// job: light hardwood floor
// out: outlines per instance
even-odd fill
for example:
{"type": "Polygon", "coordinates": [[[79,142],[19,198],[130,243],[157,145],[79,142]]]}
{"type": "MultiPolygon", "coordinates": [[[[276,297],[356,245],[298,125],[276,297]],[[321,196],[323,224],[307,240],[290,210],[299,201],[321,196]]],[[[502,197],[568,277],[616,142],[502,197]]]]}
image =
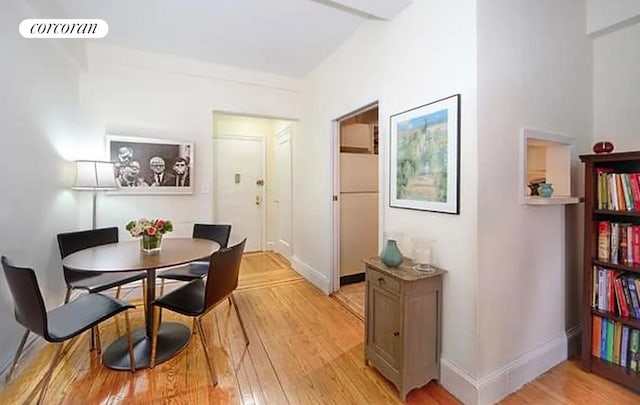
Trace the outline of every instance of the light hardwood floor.
{"type": "Polygon", "coordinates": [[[332,294],[331,296],[346,307],[349,310],[360,319],[364,321],[365,281],[341,286],[340,290],[332,294]]]}
{"type": "MultiPolygon", "coordinates": [[[[285,260],[271,253],[245,255],[241,272],[241,288],[235,293],[239,308],[246,324],[251,344],[245,349],[238,320],[231,307],[224,302],[206,317],[205,330],[219,379],[218,387],[209,387],[206,365],[197,335],[183,352],[152,370],[144,370],[134,373],[113,371],[101,365],[98,355],[88,352],[88,338],[85,334],[73,342],[54,375],[45,402],[51,404],[329,404],[400,404],[395,389],[373,369],[363,364],[363,322],[292,271],[285,260]]],[[[640,403],[640,398],[615,384],[582,372],[573,362],[565,362],[505,400],[505,404],[530,403],[610,403],[615,404],[640,403]]],[[[53,352],[52,346],[46,346],[36,358],[19,367],[18,374],[11,383],[1,388],[0,404],[33,403],[37,385],[53,352]]],[[[460,403],[436,383],[432,382],[421,389],[412,391],[406,401],[410,404],[455,404],[460,403]]],[[[120,317],[101,326],[103,348],[123,332],[124,320],[120,317]]],[[[164,318],[191,325],[191,320],[165,310],[164,318]]],[[[143,326],[143,312],[138,308],[132,315],[132,322],[137,326],[143,326]]]]}

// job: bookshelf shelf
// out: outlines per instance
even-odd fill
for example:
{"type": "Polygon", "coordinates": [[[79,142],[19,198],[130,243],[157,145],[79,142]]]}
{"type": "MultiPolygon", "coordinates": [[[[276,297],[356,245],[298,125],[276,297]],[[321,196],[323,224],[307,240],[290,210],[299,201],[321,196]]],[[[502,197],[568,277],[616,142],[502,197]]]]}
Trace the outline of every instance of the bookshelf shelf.
{"type": "Polygon", "coordinates": [[[604,215],[612,216],[625,217],[640,218],[640,212],[636,211],[625,211],[603,210],[594,210],[594,215],[599,215],[597,216],[604,215]]]}
{"type": "Polygon", "coordinates": [[[597,266],[620,270],[630,272],[636,273],[640,274],[640,267],[636,266],[629,266],[622,264],[616,264],[609,262],[602,261],[595,259],[591,262],[597,266]]]}
{"type": "Polygon", "coordinates": [[[617,382],[638,391],[638,386],[639,376],[634,372],[630,372],[629,370],[617,365],[593,356],[591,356],[591,372],[617,382]]]}
{"type": "Polygon", "coordinates": [[[640,319],[631,318],[618,316],[619,315],[609,312],[601,311],[596,309],[592,309],[592,315],[597,315],[597,316],[609,318],[619,322],[625,325],[627,325],[636,329],[640,329],[640,319]]]}
{"type": "Polygon", "coordinates": [[[636,309],[640,303],[640,288],[632,288],[640,282],[640,263],[633,253],[638,244],[635,236],[640,226],[640,181],[637,175],[640,171],[640,151],[591,155],[581,155],[580,160],[585,164],[584,205],[583,319],[582,330],[582,365],[584,369],[634,389],[640,391],[640,337],[640,319],[618,315],[636,309]],[[612,255],[617,255],[619,263],[615,264],[608,259],[612,255]],[[622,264],[624,258],[625,262],[633,265],[622,264]],[[634,178],[639,184],[634,185],[634,178]]]}

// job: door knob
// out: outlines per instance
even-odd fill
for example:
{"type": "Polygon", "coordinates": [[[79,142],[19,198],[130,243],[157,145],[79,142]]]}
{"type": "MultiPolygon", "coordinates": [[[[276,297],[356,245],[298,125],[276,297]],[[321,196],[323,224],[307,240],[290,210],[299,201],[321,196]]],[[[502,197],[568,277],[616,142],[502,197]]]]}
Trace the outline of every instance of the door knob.
{"type": "Polygon", "coordinates": [[[255,205],[258,206],[261,204],[261,198],[259,194],[256,194],[255,201],[255,205]]]}

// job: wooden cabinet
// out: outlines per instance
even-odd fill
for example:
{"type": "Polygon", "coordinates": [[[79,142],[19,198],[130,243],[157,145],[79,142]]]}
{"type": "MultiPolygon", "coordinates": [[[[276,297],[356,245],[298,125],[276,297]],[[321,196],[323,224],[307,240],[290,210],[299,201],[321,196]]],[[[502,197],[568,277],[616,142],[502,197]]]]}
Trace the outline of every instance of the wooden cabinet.
{"type": "Polygon", "coordinates": [[[580,156],[585,165],[584,254],[583,283],[582,365],[584,369],[623,384],[636,390],[640,390],[640,368],[637,362],[640,357],[640,309],[638,304],[640,292],[636,287],[636,280],[640,281],[640,241],[632,235],[636,232],[640,239],[640,165],[640,151],[580,156]],[[618,198],[628,199],[622,207],[612,200],[614,192],[618,198]],[[636,254],[629,259],[629,249],[636,254]],[[632,188],[632,180],[639,182],[632,188]],[[632,192],[625,197],[623,193],[632,192]]]}
{"type": "Polygon", "coordinates": [[[413,270],[414,263],[408,259],[396,269],[387,268],[378,258],[364,260],[366,269],[365,322],[365,362],[370,362],[377,370],[394,384],[398,390],[400,398],[404,400],[411,389],[421,387],[433,379],[439,379],[440,375],[442,280],[445,271],[437,268],[431,273],[413,270]]]}

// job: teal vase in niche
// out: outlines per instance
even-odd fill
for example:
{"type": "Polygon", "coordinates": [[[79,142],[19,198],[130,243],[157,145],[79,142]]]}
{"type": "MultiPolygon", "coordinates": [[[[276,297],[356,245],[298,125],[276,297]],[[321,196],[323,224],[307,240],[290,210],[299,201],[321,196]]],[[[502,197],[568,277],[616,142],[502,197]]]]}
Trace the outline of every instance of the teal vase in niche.
{"type": "Polygon", "coordinates": [[[397,245],[397,241],[392,239],[388,239],[380,255],[380,259],[386,266],[391,268],[399,266],[403,262],[403,257],[397,245]]]}
{"type": "Polygon", "coordinates": [[[543,197],[548,198],[552,196],[554,190],[553,189],[552,184],[548,183],[541,183],[538,188],[538,192],[539,196],[543,197]]]}

